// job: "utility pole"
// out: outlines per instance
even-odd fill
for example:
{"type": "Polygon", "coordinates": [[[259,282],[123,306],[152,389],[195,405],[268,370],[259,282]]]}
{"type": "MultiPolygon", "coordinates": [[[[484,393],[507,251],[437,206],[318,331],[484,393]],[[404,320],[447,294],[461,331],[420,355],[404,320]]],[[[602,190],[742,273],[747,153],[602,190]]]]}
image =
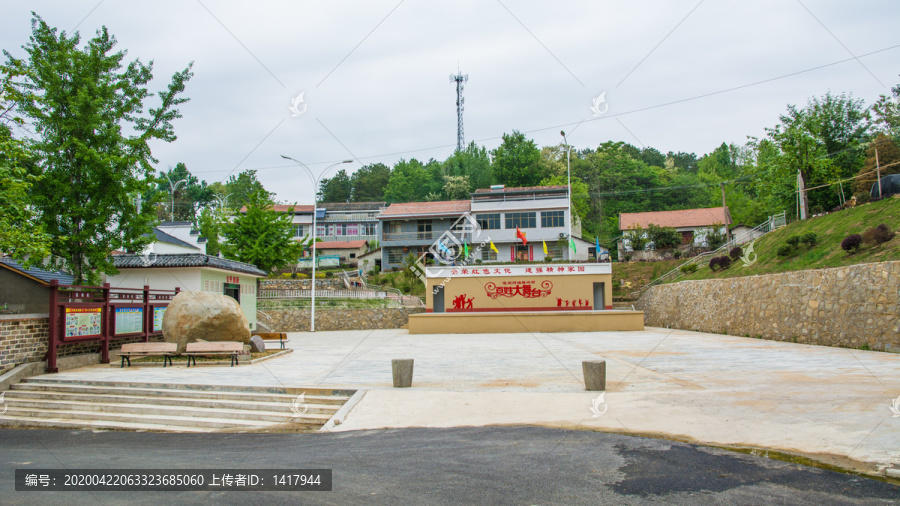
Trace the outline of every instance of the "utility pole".
{"type": "Polygon", "coordinates": [[[800,220],[806,220],[808,215],[808,202],[805,187],[805,183],[802,174],[802,172],[798,170],[798,212],[800,220]]]}
{"type": "Polygon", "coordinates": [[[464,140],[463,115],[464,105],[463,90],[464,84],[468,79],[468,75],[463,75],[459,69],[457,75],[450,75],[450,81],[454,81],[456,84],[457,100],[456,99],[458,127],[457,138],[457,151],[462,151],[465,145],[464,140]]]}
{"type": "Polygon", "coordinates": [[[730,242],[732,239],[729,225],[727,222],[730,218],[730,213],[726,203],[725,189],[724,182],[720,182],[720,186],[722,198],[722,203],[724,211],[726,218],[726,224],[725,222],[726,230],[726,242],[730,242]]]}

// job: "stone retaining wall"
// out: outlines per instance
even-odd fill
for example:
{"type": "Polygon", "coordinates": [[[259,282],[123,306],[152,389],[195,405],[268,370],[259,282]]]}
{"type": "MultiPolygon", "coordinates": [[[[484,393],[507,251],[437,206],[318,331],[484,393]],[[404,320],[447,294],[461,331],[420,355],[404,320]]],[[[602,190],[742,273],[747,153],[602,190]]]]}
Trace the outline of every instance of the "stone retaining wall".
{"type": "MultiPolygon", "coordinates": [[[[387,308],[365,309],[316,309],[316,330],[348,330],[401,328],[408,324],[410,314],[421,313],[425,312],[425,308],[387,308]]],[[[260,323],[276,332],[294,332],[309,331],[310,309],[293,309],[291,310],[267,310],[263,312],[272,319],[264,318],[259,319],[260,323]]]]}
{"type": "MultiPolygon", "coordinates": [[[[310,289],[310,279],[259,279],[259,289],[310,289]]],[[[332,289],[346,289],[344,282],[338,278],[323,278],[317,280],[317,286],[318,290],[331,288],[332,289]]]]}
{"type": "Polygon", "coordinates": [[[646,325],[820,345],[857,348],[864,347],[874,350],[900,352],[900,261],[893,261],[787,273],[715,280],[686,281],[652,287],[635,303],[635,308],[644,311],[646,325]]]}
{"type": "MultiPolygon", "coordinates": [[[[0,315],[0,375],[19,365],[43,360],[48,348],[49,336],[49,319],[47,314],[24,314],[20,315],[0,315]]],[[[90,353],[100,353],[101,341],[88,341],[62,344],[58,347],[58,358],[90,353]]],[[[120,348],[123,344],[140,341],[139,337],[116,339],[109,344],[111,352],[120,348]]],[[[162,341],[162,336],[149,339],[152,341],[162,341]]]]}

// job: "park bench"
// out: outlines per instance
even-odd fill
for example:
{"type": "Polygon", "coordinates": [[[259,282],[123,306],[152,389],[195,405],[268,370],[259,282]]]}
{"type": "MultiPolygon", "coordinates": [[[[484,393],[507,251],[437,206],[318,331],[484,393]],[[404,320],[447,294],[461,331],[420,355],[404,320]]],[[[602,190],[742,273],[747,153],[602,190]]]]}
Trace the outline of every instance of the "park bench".
{"type": "Polygon", "coordinates": [[[186,344],[186,351],[182,354],[188,357],[187,366],[190,367],[192,360],[196,367],[196,355],[207,356],[229,355],[231,358],[231,367],[238,363],[238,355],[244,352],[244,345],[240,342],[195,342],[186,344]]]}
{"type": "Polygon", "coordinates": [[[287,338],[286,333],[282,332],[257,332],[252,335],[257,335],[261,337],[264,341],[278,341],[281,349],[285,349],[285,343],[287,342],[287,338]]]}
{"type": "Polygon", "coordinates": [[[122,362],[120,367],[124,367],[126,360],[130,368],[131,365],[130,357],[138,357],[161,356],[164,358],[164,368],[167,365],[172,365],[172,358],[176,353],[178,344],[165,342],[147,343],[142,342],[140,343],[134,343],[124,344],[119,352],[122,362]]]}

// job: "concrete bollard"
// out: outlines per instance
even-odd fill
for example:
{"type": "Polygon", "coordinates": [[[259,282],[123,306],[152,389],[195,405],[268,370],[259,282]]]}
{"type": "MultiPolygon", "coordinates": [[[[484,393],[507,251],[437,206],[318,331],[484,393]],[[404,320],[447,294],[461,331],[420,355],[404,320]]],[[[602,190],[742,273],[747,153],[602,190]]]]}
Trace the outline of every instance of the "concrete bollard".
{"type": "Polygon", "coordinates": [[[392,359],[393,388],[402,388],[411,387],[413,375],[414,359],[392,359]]]}
{"type": "Polygon", "coordinates": [[[606,364],[605,360],[589,360],[587,361],[583,361],[583,373],[586,391],[606,391],[606,364]]]}

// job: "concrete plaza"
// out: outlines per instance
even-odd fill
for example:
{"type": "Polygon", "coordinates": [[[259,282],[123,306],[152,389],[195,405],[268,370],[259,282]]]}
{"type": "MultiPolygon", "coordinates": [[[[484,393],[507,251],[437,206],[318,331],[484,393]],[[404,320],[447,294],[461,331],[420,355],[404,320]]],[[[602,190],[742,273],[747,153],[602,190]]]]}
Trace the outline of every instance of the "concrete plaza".
{"type": "Polygon", "coordinates": [[[215,366],[136,367],[121,369],[104,365],[66,371],[53,376],[62,379],[113,381],[301,387],[347,387],[367,390],[363,398],[332,431],[409,427],[444,427],[524,424],[654,435],[708,444],[750,446],[804,454],[822,462],[873,473],[900,463],[900,417],[892,416],[891,401],[900,395],[900,354],[803,345],[677,330],[649,328],[633,332],[600,332],[440,335],[410,335],[404,330],[373,330],[290,334],[290,355],[234,368],[215,366]],[[594,359],[607,360],[607,390],[603,397],[583,389],[581,361],[594,359]],[[413,388],[392,389],[391,364],[393,358],[415,358],[413,388]]]}

